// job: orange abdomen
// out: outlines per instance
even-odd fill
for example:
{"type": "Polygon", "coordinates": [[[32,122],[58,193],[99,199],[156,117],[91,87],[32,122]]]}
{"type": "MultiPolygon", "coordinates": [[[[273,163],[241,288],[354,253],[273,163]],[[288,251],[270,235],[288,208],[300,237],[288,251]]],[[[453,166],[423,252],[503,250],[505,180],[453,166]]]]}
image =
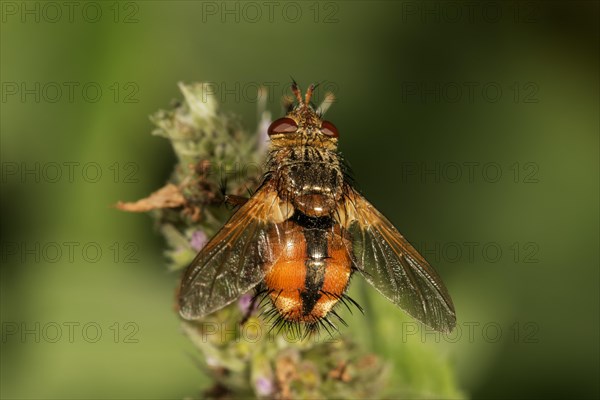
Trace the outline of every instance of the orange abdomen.
{"type": "Polygon", "coordinates": [[[276,226],[271,234],[283,238],[283,240],[271,241],[278,243],[276,248],[272,248],[273,262],[265,277],[265,281],[271,300],[281,316],[287,321],[314,323],[329,313],[346,291],[352,271],[352,260],[346,248],[351,248],[348,238],[343,238],[339,226],[333,225],[328,217],[314,218],[303,216],[285,222],[276,226]]]}

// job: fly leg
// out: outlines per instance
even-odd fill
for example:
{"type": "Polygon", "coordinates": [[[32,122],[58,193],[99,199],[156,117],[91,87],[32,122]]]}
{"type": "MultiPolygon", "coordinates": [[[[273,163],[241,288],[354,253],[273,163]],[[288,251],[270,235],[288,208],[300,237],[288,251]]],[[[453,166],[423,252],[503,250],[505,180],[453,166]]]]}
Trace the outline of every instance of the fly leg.
{"type": "Polygon", "coordinates": [[[249,197],[240,196],[236,195],[229,195],[226,193],[227,189],[227,182],[223,180],[220,185],[220,191],[223,199],[223,203],[233,208],[241,206],[245,204],[249,199],[249,197]]]}
{"type": "Polygon", "coordinates": [[[224,202],[228,205],[235,207],[243,205],[249,200],[249,198],[241,196],[233,195],[224,195],[224,202]]]}
{"type": "Polygon", "coordinates": [[[264,290],[260,291],[258,291],[251,299],[247,309],[244,313],[241,322],[240,320],[240,325],[243,326],[248,320],[252,314],[256,309],[260,300],[263,300],[260,298],[264,298],[265,293],[269,294],[268,293],[268,292],[264,290]]]}

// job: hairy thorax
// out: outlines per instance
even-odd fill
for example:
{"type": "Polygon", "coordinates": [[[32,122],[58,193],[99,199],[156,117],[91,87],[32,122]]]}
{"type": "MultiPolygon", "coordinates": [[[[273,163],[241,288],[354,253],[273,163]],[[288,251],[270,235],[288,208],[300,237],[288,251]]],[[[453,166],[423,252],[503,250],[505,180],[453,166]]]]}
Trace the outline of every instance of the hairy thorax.
{"type": "Polygon", "coordinates": [[[338,154],[331,150],[309,146],[298,146],[274,151],[271,155],[270,167],[275,173],[280,196],[291,202],[295,208],[307,216],[316,217],[331,215],[342,195],[343,175],[338,154]]]}

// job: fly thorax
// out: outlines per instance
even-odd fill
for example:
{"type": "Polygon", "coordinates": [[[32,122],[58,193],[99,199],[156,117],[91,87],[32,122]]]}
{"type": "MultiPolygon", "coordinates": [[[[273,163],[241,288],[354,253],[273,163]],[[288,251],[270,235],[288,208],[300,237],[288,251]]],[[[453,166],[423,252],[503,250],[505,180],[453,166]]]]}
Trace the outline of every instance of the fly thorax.
{"type": "Polygon", "coordinates": [[[335,153],[314,147],[300,147],[290,150],[287,159],[280,165],[281,177],[281,191],[287,193],[288,199],[295,208],[308,216],[317,217],[329,215],[333,212],[340,197],[342,190],[343,178],[338,157],[335,153]]]}

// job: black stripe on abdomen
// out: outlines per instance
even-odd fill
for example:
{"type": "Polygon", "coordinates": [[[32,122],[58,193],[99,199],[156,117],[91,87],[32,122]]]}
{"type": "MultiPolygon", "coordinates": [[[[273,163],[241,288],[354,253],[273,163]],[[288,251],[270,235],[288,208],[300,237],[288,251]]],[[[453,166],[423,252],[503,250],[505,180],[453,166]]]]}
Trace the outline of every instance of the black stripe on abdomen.
{"type": "Polygon", "coordinates": [[[330,217],[310,217],[298,212],[291,218],[303,228],[303,232],[306,242],[306,257],[305,264],[306,268],[305,283],[304,287],[300,294],[302,301],[302,312],[304,316],[310,314],[321,296],[320,292],[323,286],[325,275],[328,256],[328,250],[327,232],[332,227],[332,221],[330,217]]]}

